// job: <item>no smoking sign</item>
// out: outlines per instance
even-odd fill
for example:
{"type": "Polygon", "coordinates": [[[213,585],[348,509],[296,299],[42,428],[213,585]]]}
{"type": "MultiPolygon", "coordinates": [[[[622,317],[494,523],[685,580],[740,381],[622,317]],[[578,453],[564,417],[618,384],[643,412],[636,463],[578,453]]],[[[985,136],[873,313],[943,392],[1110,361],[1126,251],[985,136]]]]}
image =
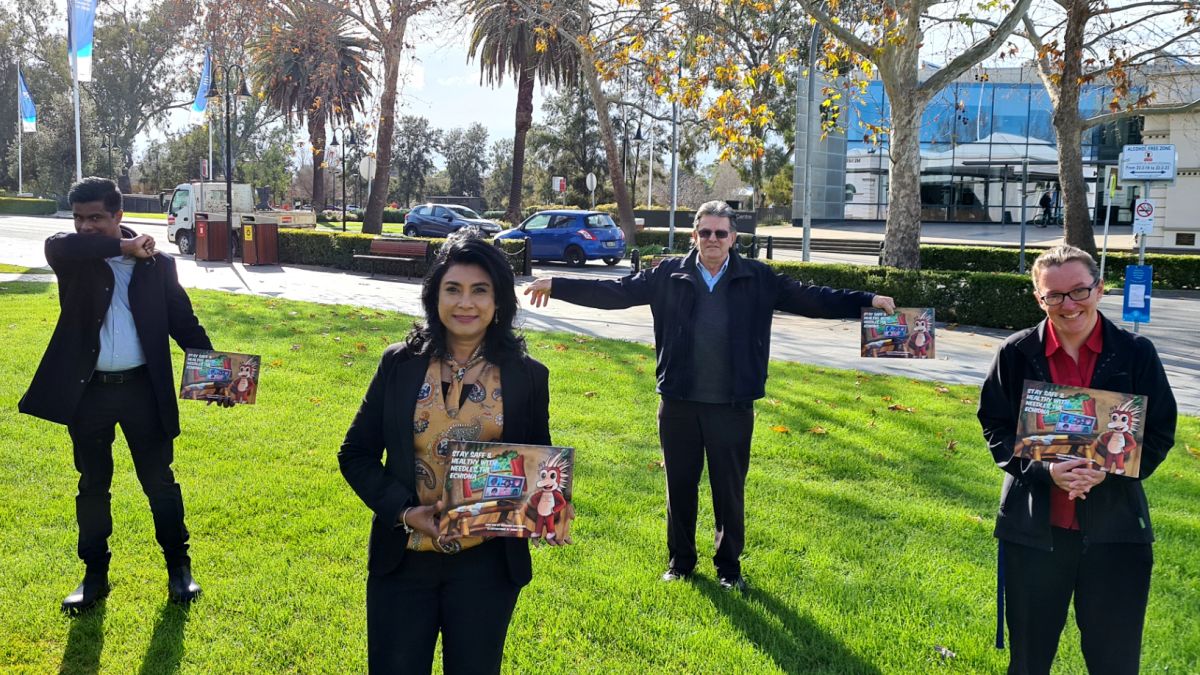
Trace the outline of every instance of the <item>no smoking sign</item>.
{"type": "Polygon", "coordinates": [[[1134,209],[1134,217],[1132,225],[1133,234],[1150,234],[1153,229],[1155,209],[1154,203],[1146,199],[1140,199],[1135,202],[1134,209]]]}

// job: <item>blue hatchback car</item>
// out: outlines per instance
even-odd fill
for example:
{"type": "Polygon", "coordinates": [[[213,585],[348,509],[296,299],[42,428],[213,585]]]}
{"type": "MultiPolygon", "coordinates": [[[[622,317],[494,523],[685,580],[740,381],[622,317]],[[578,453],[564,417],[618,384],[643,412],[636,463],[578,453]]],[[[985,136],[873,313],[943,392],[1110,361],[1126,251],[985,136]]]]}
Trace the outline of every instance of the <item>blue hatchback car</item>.
{"type": "Polygon", "coordinates": [[[625,255],[626,245],[624,234],[609,215],[602,211],[564,210],[540,211],[527,218],[521,225],[498,235],[498,239],[526,239],[531,247],[531,258],[539,260],[551,260],[564,261],[575,267],[584,266],[588,260],[602,259],[609,266],[617,264],[625,255]]]}

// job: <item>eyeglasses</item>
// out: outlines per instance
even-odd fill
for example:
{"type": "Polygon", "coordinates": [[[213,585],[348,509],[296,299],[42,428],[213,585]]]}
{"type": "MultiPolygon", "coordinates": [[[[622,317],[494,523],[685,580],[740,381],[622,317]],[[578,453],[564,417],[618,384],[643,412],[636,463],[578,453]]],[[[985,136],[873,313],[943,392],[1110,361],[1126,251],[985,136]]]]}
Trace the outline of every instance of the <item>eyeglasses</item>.
{"type": "Polygon", "coordinates": [[[1091,286],[1076,288],[1066,293],[1052,292],[1040,296],[1043,303],[1049,306],[1056,306],[1062,304],[1067,297],[1076,302],[1080,302],[1089,298],[1092,292],[1099,283],[1093,283],[1091,286]]]}
{"type": "Polygon", "coordinates": [[[708,239],[714,236],[719,240],[724,240],[732,233],[728,230],[722,230],[700,229],[696,232],[700,239],[708,239]]]}

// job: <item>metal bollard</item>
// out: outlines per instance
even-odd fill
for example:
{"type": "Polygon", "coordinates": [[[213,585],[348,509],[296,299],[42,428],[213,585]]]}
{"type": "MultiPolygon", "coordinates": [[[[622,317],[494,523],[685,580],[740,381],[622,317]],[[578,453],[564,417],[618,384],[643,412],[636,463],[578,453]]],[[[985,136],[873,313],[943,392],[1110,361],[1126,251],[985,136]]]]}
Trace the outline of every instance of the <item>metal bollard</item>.
{"type": "Polygon", "coordinates": [[[631,267],[632,272],[636,273],[640,272],[641,253],[639,249],[634,248],[630,253],[631,267]]]}

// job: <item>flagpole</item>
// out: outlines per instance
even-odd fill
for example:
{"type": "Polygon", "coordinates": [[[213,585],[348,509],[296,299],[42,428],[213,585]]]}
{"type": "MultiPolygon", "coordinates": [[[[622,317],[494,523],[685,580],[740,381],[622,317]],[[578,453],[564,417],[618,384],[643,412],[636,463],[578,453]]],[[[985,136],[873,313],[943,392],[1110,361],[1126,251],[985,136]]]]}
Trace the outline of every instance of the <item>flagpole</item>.
{"type": "Polygon", "coordinates": [[[18,62],[18,69],[17,86],[18,90],[17,97],[17,128],[18,150],[18,195],[23,194],[23,158],[22,153],[23,125],[23,116],[21,104],[21,89],[20,65],[18,62]]]}
{"type": "MultiPolygon", "coordinates": [[[[76,181],[82,181],[81,135],[80,128],[80,106],[78,72],[78,57],[69,39],[68,46],[70,51],[73,86],[73,97],[75,132],[76,181]]],[[[70,8],[68,4],[68,22],[70,30],[70,8]]]]}

